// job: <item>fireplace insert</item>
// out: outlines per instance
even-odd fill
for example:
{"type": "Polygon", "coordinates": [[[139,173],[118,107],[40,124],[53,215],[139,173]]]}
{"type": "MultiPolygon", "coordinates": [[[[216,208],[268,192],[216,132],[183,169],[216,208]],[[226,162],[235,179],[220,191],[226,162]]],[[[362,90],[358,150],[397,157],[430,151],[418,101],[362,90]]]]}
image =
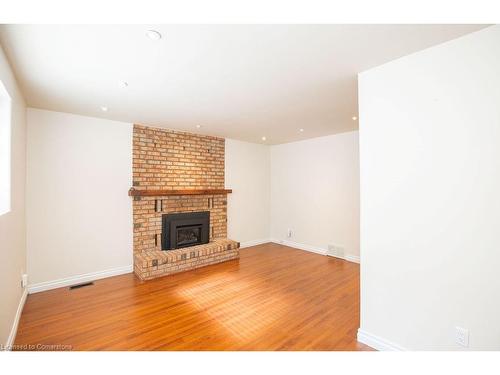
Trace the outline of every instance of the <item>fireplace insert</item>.
{"type": "Polygon", "coordinates": [[[201,212],[193,212],[166,214],[162,215],[162,238],[161,240],[162,250],[169,250],[208,243],[209,241],[210,211],[203,211],[201,212]]]}

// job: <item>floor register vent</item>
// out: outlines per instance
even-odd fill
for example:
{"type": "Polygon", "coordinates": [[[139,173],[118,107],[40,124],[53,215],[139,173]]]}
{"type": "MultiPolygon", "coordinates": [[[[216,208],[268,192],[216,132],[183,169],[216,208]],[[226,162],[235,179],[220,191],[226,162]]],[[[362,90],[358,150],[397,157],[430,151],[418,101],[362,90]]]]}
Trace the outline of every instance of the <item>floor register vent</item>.
{"type": "Polygon", "coordinates": [[[87,282],[85,283],[84,283],[73,285],[68,288],[71,290],[76,289],[88,286],[94,285],[94,282],[87,282]]]}

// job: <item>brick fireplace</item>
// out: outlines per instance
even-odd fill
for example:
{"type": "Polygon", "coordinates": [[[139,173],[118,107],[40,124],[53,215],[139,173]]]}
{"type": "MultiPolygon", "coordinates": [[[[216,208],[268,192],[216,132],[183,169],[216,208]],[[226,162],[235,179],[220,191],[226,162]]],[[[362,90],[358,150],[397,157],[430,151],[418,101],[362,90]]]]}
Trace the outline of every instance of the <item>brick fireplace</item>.
{"type": "Polygon", "coordinates": [[[239,258],[239,243],[231,240],[227,239],[227,194],[231,192],[224,187],[225,140],[221,138],[142,126],[134,124],[133,135],[133,186],[129,192],[133,199],[133,230],[134,272],[142,281],[232,259],[239,258]],[[172,214],[187,214],[196,212],[198,216],[204,212],[208,223],[208,242],[192,246],[178,246],[171,250],[162,250],[162,244],[174,242],[171,237],[170,226],[166,233],[165,221],[167,217],[176,217],[172,214]]]}

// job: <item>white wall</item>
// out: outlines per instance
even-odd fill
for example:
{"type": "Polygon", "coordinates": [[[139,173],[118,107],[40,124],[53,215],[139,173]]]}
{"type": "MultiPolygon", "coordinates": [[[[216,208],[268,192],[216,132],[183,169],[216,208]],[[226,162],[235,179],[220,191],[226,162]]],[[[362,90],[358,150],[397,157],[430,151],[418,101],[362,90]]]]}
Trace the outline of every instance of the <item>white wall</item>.
{"type": "Polygon", "coordinates": [[[359,254],[359,178],[358,133],[356,131],[280,145],[271,147],[271,235],[273,239],[290,241],[309,249],[325,252],[330,244],[341,245],[350,260],[355,260],[359,254]],[[292,229],[292,238],[287,238],[287,228],[292,229]]]}
{"type": "Polygon", "coordinates": [[[225,148],[225,183],[227,188],[233,189],[233,193],[228,195],[228,237],[241,242],[242,247],[259,243],[268,242],[270,237],[270,146],[226,139],[225,148]]]}
{"type": "Polygon", "coordinates": [[[27,179],[27,248],[30,283],[35,285],[84,274],[131,267],[132,263],[132,202],[127,192],[132,183],[132,124],[29,108],[28,113],[27,179]]]}
{"type": "Polygon", "coordinates": [[[10,335],[16,319],[16,314],[23,295],[23,288],[21,288],[21,275],[25,272],[26,266],[25,210],[26,160],[26,109],[23,97],[17,85],[9,65],[1,48],[0,49],[0,78],[12,101],[11,118],[11,211],[0,216],[0,344],[4,345],[14,337],[10,335]]]}
{"type": "Polygon", "coordinates": [[[11,120],[12,116],[11,114],[12,100],[1,80],[0,81],[0,216],[10,211],[11,195],[11,125],[12,127],[11,120]]]}
{"type": "Polygon", "coordinates": [[[470,349],[485,350],[500,350],[500,235],[500,26],[495,26],[400,59],[360,74],[359,79],[360,110],[361,196],[361,335],[388,340],[389,346],[424,350],[453,350],[464,349],[455,343],[455,325],[470,330],[470,349]]]}

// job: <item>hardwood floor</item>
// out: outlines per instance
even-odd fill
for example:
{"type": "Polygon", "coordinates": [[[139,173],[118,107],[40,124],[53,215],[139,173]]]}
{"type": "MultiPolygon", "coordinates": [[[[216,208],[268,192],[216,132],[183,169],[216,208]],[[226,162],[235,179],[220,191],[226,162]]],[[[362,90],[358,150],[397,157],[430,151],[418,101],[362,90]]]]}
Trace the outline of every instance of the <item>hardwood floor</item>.
{"type": "Polygon", "coordinates": [[[29,295],[22,315],[16,340],[16,345],[59,345],[68,345],[74,350],[371,350],[356,341],[356,333],[359,326],[359,265],[275,244],[265,244],[241,250],[241,259],[149,281],[142,282],[130,274],[98,280],[95,285],[71,290],[65,288],[29,295]]]}

